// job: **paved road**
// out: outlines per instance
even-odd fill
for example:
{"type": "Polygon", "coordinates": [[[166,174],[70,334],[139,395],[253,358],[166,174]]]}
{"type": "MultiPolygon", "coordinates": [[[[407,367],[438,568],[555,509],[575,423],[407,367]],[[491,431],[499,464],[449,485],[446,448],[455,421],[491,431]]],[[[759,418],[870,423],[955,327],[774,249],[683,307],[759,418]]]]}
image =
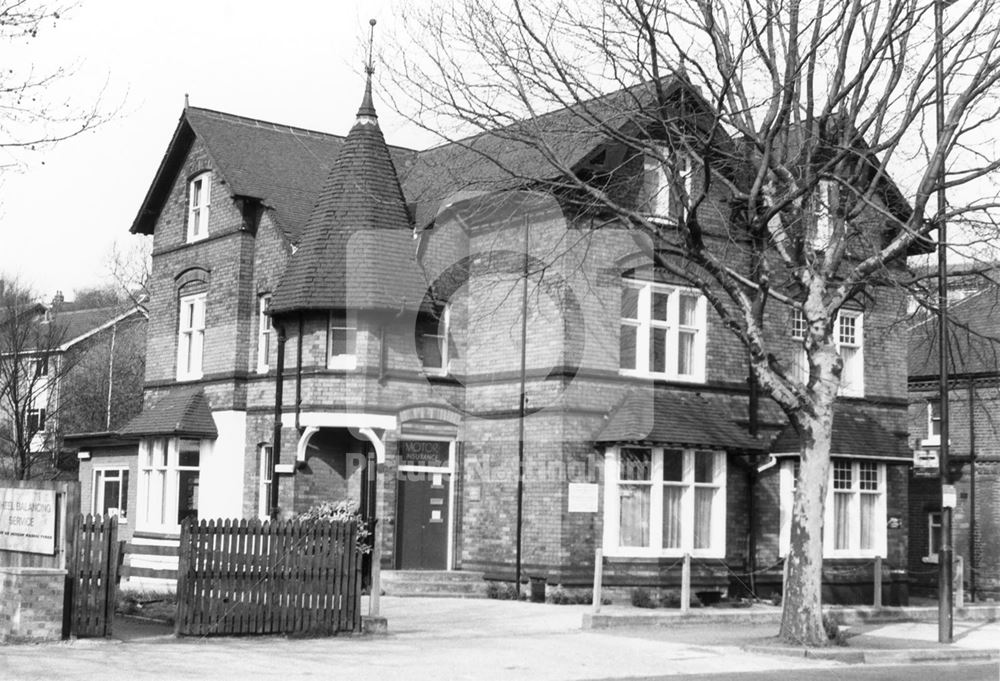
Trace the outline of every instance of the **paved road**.
{"type": "MultiPolygon", "coordinates": [[[[325,678],[422,681],[581,681],[597,679],[656,678],[680,675],[734,679],[819,679],[839,679],[858,670],[837,662],[744,653],[740,644],[776,633],[765,627],[708,627],[670,631],[598,632],[579,629],[584,606],[560,606],[480,600],[386,598],[383,603],[391,634],[385,637],[341,637],[317,639],[270,637],[175,639],[161,629],[142,627],[118,628],[128,642],[82,641],[60,644],[0,647],[0,679],[15,681],[178,679],[314,679],[325,678]]],[[[862,679],[884,678],[876,675],[856,677],[862,679]]]]}
{"type": "MultiPolygon", "coordinates": [[[[996,681],[1000,676],[1000,665],[993,663],[934,664],[875,666],[855,666],[813,670],[808,673],[808,681],[839,681],[843,680],[866,681],[942,681],[996,681]]],[[[712,674],[712,681],[800,681],[804,676],[801,670],[712,674]]],[[[705,681],[705,675],[662,675],[649,677],[614,678],[614,681],[705,681]]],[[[593,681],[611,681],[609,679],[593,681]]]]}

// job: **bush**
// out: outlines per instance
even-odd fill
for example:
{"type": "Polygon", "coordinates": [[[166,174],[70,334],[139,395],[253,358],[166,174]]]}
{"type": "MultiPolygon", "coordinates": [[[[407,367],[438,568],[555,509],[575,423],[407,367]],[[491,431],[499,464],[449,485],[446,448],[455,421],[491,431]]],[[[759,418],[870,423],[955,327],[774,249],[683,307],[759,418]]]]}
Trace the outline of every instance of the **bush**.
{"type": "Polygon", "coordinates": [[[366,555],[372,552],[371,533],[368,524],[362,516],[357,503],[352,500],[345,500],[338,502],[325,502],[312,506],[306,511],[299,514],[295,519],[301,521],[346,522],[356,522],[357,536],[356,545],[359,554],[366,555]]]}
{"type": "MultiPolygon", "coordinates": [[[[553,604],[568,605],[588,605],[593,603],[593,592],[589,589],[578,589],[568,590],[560,585],[556,585],[549,593],[547,601],[553,604]]],[[[605,597],[602,600],[602,604],[610,604],[611,600],[605,597]]]]}
{"type": "Polygon", "coordinates": [[[845,636],[838,623],[828,614],[822,615],[822,622],[828,641],[834,645],[843,646],[847,645],[845,636]]]}
{"type": "Polygon", "coordinates": [[[521,595],[517,585],[511,582],[500,582],[492,581],[487,583],[486,592],[487,598],[499,600],[520,600],[521,595]]]}
{"type": "Polygon", "coordinates": [[[631,603],[634,607],[645,608],[655,608],[659,605],[649,591],[643,588],[637,588],[632,591],[631,598],[631,603]]]}

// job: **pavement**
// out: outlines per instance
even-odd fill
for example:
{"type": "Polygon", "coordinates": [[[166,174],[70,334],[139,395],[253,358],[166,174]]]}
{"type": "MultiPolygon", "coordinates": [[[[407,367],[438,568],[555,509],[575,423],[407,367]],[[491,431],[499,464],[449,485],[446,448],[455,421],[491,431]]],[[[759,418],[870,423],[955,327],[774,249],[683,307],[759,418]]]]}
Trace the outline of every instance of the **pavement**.
{"type": "Polygon", "coordinates": [[[573,681],[634,678],[679,674],[767,673],[782,670],[834,670],[860,662],[897,663],[910,660],[900,650],[970,651],[978,659],[997,659],[1000,622],[956,622],[956,643],[940,648],[936,641],[936,625],[926,622],[868,623],[855,627],[846,650],[882,651],[883,659],[806,657],[800,650],[783,651],[775,644],[776,624],[751,624],[713,619],[711,609],[704,610],[702,621],[687,621],[681,626],[632,626],[584,630],[580,624],[590,607],[473,599],[383,597],[382,614],[389,620],[387,636],[342,636],[329,638],[247,637],[175,638],[168,626],[131,619],[116,619],[114,640],[83,639],[59,643],[0,646],[0,680],[71,679],[303,679],[320,677],[424,680],[573,681]]]}

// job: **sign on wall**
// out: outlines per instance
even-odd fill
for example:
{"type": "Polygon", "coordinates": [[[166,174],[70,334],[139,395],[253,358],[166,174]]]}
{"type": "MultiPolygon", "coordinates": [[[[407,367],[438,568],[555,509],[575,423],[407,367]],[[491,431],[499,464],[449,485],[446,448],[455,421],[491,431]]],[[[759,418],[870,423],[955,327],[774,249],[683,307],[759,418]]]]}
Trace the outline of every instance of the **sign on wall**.
{"type": "Polygon", "coordinates": [[[50,554],[55,554],[56,502],[56,490],[9,488],[0,488],[0,549],[29,553],[50,554]]]}
{"type": "Polygon", "coordinates": [[[399,445],[400,465],[435,467],[444,468],[450,466],[450,442],[444,441],[400,440],[399,445]]]}
{"type": "Polygon", "coordinates": [[[568,496],[568,512],[575,513],[594,513],[598,512],[599,485],[590,483],[569,483],[568,496]]]}

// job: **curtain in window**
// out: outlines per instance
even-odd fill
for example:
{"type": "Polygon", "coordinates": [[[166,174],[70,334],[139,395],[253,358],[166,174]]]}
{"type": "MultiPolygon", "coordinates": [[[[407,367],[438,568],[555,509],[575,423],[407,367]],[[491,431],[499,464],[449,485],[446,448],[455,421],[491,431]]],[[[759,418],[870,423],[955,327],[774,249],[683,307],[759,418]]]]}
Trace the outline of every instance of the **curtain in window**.
{"type": "Polygon", "coordinates": [[[711,541],[712,507],[716,488],[704,487],[696,487],[695,495],[694,540],[693,544],[695,549],[711,548],[711,541]]]}
{"type": "Polygon", "coordinates": [[[871,494],[860,494],[860,548],[863,550],[870,550],[874,548],[875,540],[875,516],[877,495],[871,494]]]}
{"type": "Polygon", "coordinates": [[[620,490],[620,521],[619,534],[621,546],[644,547],[649,546],[650,494],[651,486],[621,485],[620,490]]]}
{"type": "Polygon", "coordinates": [[[849,539],[850,513],[849,513],[851,493],[834,493],[834,548],[837,550],[845,550],[850,548],[849,539]]]}
{"type": "Polygon", "coordinates": [[[679,486],[663,486],[663,548],[681,548],[681,500],[684,488],[679,486]]]}

